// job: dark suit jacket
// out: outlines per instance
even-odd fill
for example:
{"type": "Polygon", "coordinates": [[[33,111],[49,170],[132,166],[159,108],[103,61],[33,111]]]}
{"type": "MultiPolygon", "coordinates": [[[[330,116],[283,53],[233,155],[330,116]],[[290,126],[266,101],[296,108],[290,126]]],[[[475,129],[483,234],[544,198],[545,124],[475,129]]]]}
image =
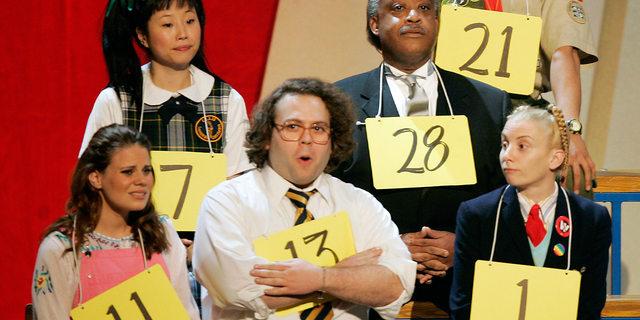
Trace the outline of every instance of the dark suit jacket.
{"type": "MultiPolygon", "coordinates": [[[[582,273],[578,313],[578,319],[600,319],[600,314],[606,300],[606,278],[608,263],[608,250],[612,240],[611,219],[605,207],[567,191],[572,211],[572,225],[571,270],[578,270],[582,273]]],[[[469,319],[475,263],[478,260],[489,260],[490,256],[499,199],[505,188],[505,186],[490,193],[463,203],[458,212],[454,260],[455,269],[450,302],[453,319],[469,319]]],[[[534,265],[515,187],[510,186],[505,194],[501,210],[494,256],[493,261],[529,265],[534,265]]],[[[560,242],[568,249],[568,237],[562,237],[552,224],[552,233],[544,267],[565,269],[567,265],[567,254],[557,257],[552,248],[560,242]]],[[[554,221],[560,216],[568,216],[567,205],[564,195],[560,190],[554,221]]]]}
{"type": "MultiPolygon", "coordinates": [[[[454,114],[468,116],[476,169],[477,185],[380,190],[374,189],[365,125],[357,125],[353,135],[358,147],[352,157],[332,173],[336,177],[368,191],[378,199],[391,214],[393,220],[398,226],[401,233],[416,232],[423,226],[428,226],[436,230],[455,231],[455,216],[460,203],[488,192],[506,183],[500,168],[498,157],[500,149],[501,133],[507,113],[511,107],[510,99],[505,92],[480,82],[452,73],[438,68],[450,98],[454,114]]],[[[378,111],[380,68],[348,78],[335,83],[355,100],[359,121],[376,116],[378,111]]],[[[382,117],[397,117],[398,113],[386,80],[383,83],[383,100],[382,117]]],[[[437,115],[450,115],[441,84],[438,89],[437,115]]]]}

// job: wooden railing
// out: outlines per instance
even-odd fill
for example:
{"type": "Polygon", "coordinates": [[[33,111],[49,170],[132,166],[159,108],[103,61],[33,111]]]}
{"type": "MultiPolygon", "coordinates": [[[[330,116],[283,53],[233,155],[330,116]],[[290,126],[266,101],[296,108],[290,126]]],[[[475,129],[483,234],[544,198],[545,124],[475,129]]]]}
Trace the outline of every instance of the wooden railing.
{"type": "MultiPolygon", "coordinates": [[[[640,295],[621,296],[607,296],[607,301],[601,315],[604,318],[614,318],[618,320],[629,319],[640,319],[640,295]]],[[[448,319],[448,315],[443,311],[430,302],[409,302],[403,306],[397,318],[400,319],[448,319]]]]}

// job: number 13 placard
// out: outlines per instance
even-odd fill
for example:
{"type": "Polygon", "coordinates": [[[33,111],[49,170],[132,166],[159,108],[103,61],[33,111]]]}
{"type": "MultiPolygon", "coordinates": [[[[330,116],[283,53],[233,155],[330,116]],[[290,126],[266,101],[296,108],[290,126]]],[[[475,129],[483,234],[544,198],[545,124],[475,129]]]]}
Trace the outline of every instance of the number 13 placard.
{"type": "Polygon", "coordinates": [[[542,21],[539,17],[451,6],[446,4],[442,9],[440,19],[440,27],[435,60],[439,67],[489,84],[511,93],[526,95],[533,93],[540,40],[542,21]]]}

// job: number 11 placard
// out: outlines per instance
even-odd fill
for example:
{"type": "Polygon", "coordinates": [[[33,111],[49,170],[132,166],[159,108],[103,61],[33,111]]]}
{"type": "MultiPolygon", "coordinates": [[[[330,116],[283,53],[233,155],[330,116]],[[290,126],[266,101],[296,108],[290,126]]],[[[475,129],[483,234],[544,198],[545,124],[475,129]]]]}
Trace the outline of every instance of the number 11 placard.
{"type": "Polygon", "coordinates": [[[446,5],[441,9],[440,24],[435,61],[439,67],[489,84],[511,93],[526,95],[533,93],[540,41],[542,21],[539,17],[483,10],[446,5]]]}

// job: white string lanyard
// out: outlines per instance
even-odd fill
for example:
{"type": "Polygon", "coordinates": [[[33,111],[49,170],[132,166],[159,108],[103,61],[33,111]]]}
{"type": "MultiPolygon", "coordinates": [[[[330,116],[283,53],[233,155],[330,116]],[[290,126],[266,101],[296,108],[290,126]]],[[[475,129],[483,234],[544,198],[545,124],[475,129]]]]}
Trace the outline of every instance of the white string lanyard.
{"type": "MultiPolygon", "coordinates": [[[[572,240],[573,228],[571,208],[570,204],[566,190],[562,187],[560,187],[564,195],[566,202],[569,220],[570,229],[569,230],[568,248],[567,253],[567,264],[566,273],[567,275],[570,269],[571,257],[571,252],[572,240]]],[[[500,198],[497,211],[496,218],[491,253],[489,261],[489,265],[492,264],[495,248],[497,238],[498,226],[499,222],[502,203],[504,196],[510,185],[507,185],[500,198]]],[[[557,206],[556,209],[557,212],[557,206]]]]}
{"type": "MultiPolygon", "coordinates": [[[[76,253],[75,238],[75,234],[77,217],[74,217],[72,236],[72,247],[74,258],[75,273],[77,278],[78,284],[78,289],[79,295],[78,306],[84,309],[84,305],[82,304],[83,296],[82,286],[80,274],[80,262],[79,258],[76,253]]],[[[140,230],[138,227],[138,232],[145,270],[150,273],[147,262],[144,245],[144,241],[140,230]]]]}
{"type": "MultiPolygon", "coordinates": [[[[205,125],[205,129],[207,137],[207,141],[210,151],[211,158],[212,157],[214,157],[214,152],[212,147],[210,134],[209,129],[207,116],[206,111],[204,100],[199,103],[202,107],[203,115],[203,121],[205,125]]],[[[142,132],[143,121],[144,117],[144,108],[145,104],[144,100],[144,96],[143,95],[141,111],[140,117],[139,132],[142,132]]]]}
{"type": "MultiPolygon", "coordinates": [[[[381,120],[383,95],[383,82],[385,77],[384,66],[384,61],[380,66],[380,72],[379,91],[378,108],[377,115],[374,117],[379,121],[381,120]]],[[[429,62],[432,66],[438,78],[439,82],[442,86],[445,97],[450,113],[451,117],[454,118],[454,115],[451,103],[447,92],[446,87],[437,68],[431,59],[429,62]]],[[[365,123],[360,120],[356,121],[356,125],[365,125],[365,123]]]]}

